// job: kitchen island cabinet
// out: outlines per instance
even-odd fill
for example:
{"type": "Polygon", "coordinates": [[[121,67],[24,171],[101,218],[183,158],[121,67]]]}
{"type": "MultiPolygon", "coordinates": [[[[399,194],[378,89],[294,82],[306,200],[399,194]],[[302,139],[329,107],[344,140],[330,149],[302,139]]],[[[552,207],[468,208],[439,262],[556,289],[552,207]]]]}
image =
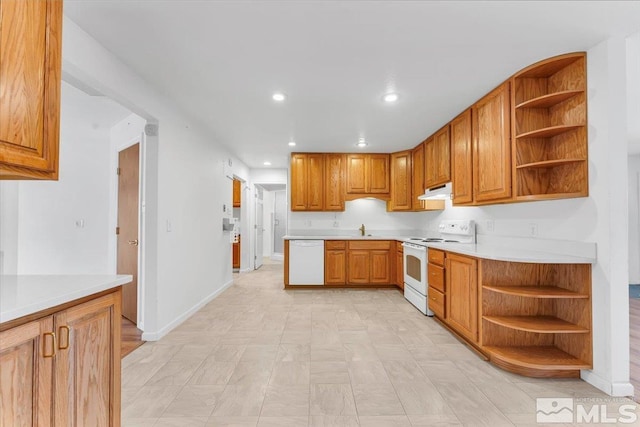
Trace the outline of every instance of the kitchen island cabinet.
{"type": "MultiPolygon", "coordinates": [[[[70,278],[65,282],[68,295],[86,293],[89,285],[95,289],[107,287],[105,290],[54,306],[49,305],[55,298],[41,297],[33,293],[30,307],[43,306],[41,311],[33,311],[26,307],[19,296],[3,304],[0,328],[0,369],[3,373],[0,385],[0,398],[2,402],[1,425],[50,426],[120,426],[120,366],[121,290],[119,285],[131,280],[129,276],[112,276],[103,280],[94,280],[85,288],[69,285],[68,281],[74,281],[73,276],[64,276],[70,278]],[[17,317],[17,313],[26,313],[17,317]]],[[[2,284],[2,294],[8,301],[12,299],[14,280],[3,276],[7,283],[2,284]]],[[[23,290],[27,291],[39,288],[27,283],[23,290]]],[[[21,284],[18,278],[17,287],[21,284]]]]}

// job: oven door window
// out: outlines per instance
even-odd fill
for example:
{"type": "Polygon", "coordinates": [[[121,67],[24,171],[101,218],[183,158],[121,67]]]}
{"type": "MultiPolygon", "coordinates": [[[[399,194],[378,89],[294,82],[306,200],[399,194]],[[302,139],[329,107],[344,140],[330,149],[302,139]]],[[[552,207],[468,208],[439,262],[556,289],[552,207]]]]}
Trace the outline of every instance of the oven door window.
{"type": "Polygon", "coordinates": [[[410,255],[406,255],[405,260],[406,275],[410,277],[419,282],[422,282],[421,275],[421,260],[417,257],[410,255]]]}

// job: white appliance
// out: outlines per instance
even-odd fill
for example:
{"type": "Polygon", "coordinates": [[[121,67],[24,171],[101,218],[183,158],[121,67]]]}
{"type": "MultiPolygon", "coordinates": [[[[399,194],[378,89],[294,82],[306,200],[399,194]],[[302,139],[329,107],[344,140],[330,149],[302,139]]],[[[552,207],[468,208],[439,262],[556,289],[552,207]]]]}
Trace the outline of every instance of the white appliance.
{"type": "Polygon", "coordinates": [[[289,240],[289,284],[294,285],[324,285],[324,240],[289,240]]]}
{"type": "Polygon", "coordinates": [[[427,249],[430,243],[470,244],[476,242],[475,223],[471,220],[449,220],[439,223],[438,229],[441,237],[427,238],[411,238],[407,241],[403,243],[404,260],[403,264],[404,274],[404,297],[424,314],[429,316],[433,316],[433,312],[428,309],[428,279],[427,270],[428,262],[427,249]]]}

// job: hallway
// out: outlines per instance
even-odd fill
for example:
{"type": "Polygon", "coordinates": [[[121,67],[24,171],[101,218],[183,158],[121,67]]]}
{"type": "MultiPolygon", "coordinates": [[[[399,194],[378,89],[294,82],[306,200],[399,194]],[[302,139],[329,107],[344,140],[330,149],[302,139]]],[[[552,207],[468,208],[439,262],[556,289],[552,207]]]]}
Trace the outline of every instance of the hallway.
{"type": "MultiPolygon", "coordinates": [[[[422,315],[396,290],[320,289],[282,290],[282,263],[266,263],[258,270],[237,276],[232,286],[159,342],[148,342],[123,359],[123,426],[406,426],[463,425],[519,426],[536,425],[536,397],[610,398],[582,380],[539,380],[513,375],[490,365],[454,338],[435,321],[422,315]]],[[[608,404],[608,413],[617,414],[618,405],[630,403],[626,398],[608,404]]]]}

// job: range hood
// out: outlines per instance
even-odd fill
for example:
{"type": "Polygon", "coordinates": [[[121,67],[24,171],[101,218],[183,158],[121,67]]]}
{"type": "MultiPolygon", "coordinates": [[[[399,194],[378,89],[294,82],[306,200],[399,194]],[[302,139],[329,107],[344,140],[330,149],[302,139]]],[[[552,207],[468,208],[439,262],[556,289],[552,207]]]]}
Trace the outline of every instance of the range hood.
{"type": "Polygon", "coordinates": [[[450,181],[449,183],[436,187],[434,187],[425,191],[425,194],[418,196],[418,200],[440,200],[451,199],[452,191],[452,185],[450,181]]]}

